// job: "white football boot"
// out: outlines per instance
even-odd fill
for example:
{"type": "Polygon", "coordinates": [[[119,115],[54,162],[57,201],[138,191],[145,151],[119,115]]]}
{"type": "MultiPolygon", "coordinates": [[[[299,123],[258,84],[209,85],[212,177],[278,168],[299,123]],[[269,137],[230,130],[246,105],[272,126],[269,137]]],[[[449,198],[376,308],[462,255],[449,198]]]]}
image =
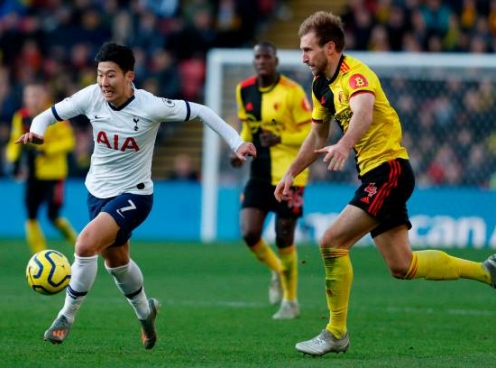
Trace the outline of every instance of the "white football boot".
{"type": "Polygon", "coordinates": [[[482,263],[483,267],[488,271],[491,276],[491,286],[496,289],[496,254],[494,254],[490,256],[483,262],[482,263]]]}
{"type": "Polygon", "coordinates": [[[348,332],[340,339],[335,338],[332,333],[324,329],[319,335],[312,339],[302,342],[296,344],[295,347],[297,351],[307,354],[315,356],[321,356],[330,352],[337,353],[345,353],[348,349],[350,344],[348,332]]]}
{"type": "Polygon", "coordinates": [[[274,319],[294,319],[299,317],[300,313],[300,309],[299,305],[297,301],[291,301],[283,300],[279,309],[272,317],[274,319]]]}

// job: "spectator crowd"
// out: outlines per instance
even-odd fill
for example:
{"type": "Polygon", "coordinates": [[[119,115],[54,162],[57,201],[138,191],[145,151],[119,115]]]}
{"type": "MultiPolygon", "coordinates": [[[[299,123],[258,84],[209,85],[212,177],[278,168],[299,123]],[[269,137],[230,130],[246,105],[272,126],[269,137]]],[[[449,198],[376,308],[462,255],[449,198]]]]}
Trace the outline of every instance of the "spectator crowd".
{"type": "MultiPolygon", "coordinates": [[[[136,56],[135,84],[157,95],[201,102],[205,75],[206,52],[213,47],[246,47],[255,36],[257,29],[269,16],[275,5],[275,0],[259,0],[260,4],[249,0],[127,0],[77,0],[73,1],[59,0],[0,0],[0,137],[3,147],[7,139],[13,113],[21,106],[22,87],[31,80],[41,80],[50,85],[54,100],[60,100],[81,88],[96,81],[94,59],[97,50],[103,42],[110,40],[132,46],[136,56]]],[[[73,176],[83,176],[89,163],[91,136],[88,124],[83,119],[74,119],[73,123],[78,142],[74,155],[73,176]]],[[[3,163],[0,167],[0,175],[8,175],[3,163]]]]}
{"type": "Polygon", "coordinates": [[[342,17],[347,33],[347,48],[355,50],[382,51],[430,52],[454,52],[491,53],[496,51],[496,0],[491,0],[351,0],[342,17]]]}
{"type": "MultiPolygon", "coordinates": [[[[479,71],[475,78],[470,70],[466,74],[455,71],[428,78],[424,74],[408,78],[398,75],[391,77],[381,75],[383,86],[402,121],[404,141],[409,150],[419,186],[455,186],[460,185],[496,189],[496,86],[495,71],[489,74],[479,71]]],[[[496,51],[496,0],[350,0],[343,16],[348,43],[346,49],[357,51],[386,52],[491,54],[496,51]]],[[[346,182],[353,181],[354,163],[350,163],[349,168],[336,179],[346,182]]],[[[321,167],[314,170],[314,181],[327,181],[331,176],[321,167]]]]}
{"type": "MultiPolygon", "coordinates": [[[[282,0],[74,0],[5,0],[0,2],[0,138],[2,148],[8,138],[12,115],[21,105],[22,87],[31,80],[42,80],[50,86],[54,100],[58,100],[95,81],[94,55],[101,44],[109,39],[132,46],[136,55],[136,85],[162,96],[203,102],[206,54],[212,48],[244,48],[253,46],[265,24],[276,18],[282,0]]],[[[486,188],[496,188],[495,164],[496,150],[495,120],[496,96],[494,80],[464,82],[458,78],[449,78],[442,81],[420,81],[382,77],[385,88],[403,123],[405,140],[421,185],[473,185],[486,188]],[[424,90],[426,94],[414,95],[411,90],[424,90]]],[[[496,0],[350,0],[342,15],[348,40],[347,50],[361,51],[491,53],[496,52],[496,0]]],[[[73,124],[77,140],[71,176],[83,176],[88,165],[92,139],[88,124],[84,120],[74,119],[73,124]]],[[[317,165],[313,171],[313,181],[336,180],[346,182],[357,180],[352,176],[353,168],[350,162],[350,170],[331,177],[317,165]]],[[[9,175],[9,169],[0,160],[0,176],[9,175]]]]}

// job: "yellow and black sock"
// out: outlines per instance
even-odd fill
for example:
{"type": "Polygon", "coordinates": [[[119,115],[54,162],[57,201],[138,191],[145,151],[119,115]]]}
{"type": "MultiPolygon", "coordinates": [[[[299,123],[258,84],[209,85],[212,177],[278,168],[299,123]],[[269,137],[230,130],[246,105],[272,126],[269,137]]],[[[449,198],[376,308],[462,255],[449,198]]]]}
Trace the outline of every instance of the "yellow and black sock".
{"type": "Polygon", "coordinates": [[[325,287],[327,303],[330,314],[329,322],[326,328],[329,331],[338,339],[342,337],[347,331],[347,318],[349,299],[353,277],[353,271],[351,261],[349,255],[349,250],[343,249],[325,248],[321,248],[321,253],[325,268],[325,287]]]}

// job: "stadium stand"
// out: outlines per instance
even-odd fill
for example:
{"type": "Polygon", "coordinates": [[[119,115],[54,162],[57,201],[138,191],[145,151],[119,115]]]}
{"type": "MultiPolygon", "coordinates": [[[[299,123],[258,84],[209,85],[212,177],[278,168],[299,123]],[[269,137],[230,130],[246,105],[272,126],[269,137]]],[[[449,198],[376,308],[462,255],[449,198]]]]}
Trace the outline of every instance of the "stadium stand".
{"type": "MultiPolygon", "coordinates": [[[[121,0],[102,1],[94,0],[69,1],[61,0],[35,0],[25,1],[5,0],[0,3],[0,136],[2,150],[7,139],[12,115],[21,104],[20,91],[28,80],[44,78],[58,98],[69,95],[80,87],[95,82],[93,56],[101,43],[109,39],[132,45],[137,55],[136,83],[167,97],[182,98],[203,102],[206,52],[215,47],[250,47],[256,40],[266,39],[274,42],[281,48],[298,48],[297,29],[302,19],[315,10],[331,10],[342,15],[349,41],[348,50],[382,51],[492,53],[496,51],[496,2],[487,0],[478,1],[402,0],[337,0],[333,1],[309,0],[304,2],[296,0],[187,0],[183,1],[121,0]]],[[[474,128],[467,124],[453,139],[463,147],[474,167],[494,164],[495,149],[490,150],[481,142],[474,144],[481,135],[491,136],[493,125],[479,125],[490,116],[495,116],[495,90],[491,83],[474,86],[463,96],[457,94],[456,85],[447,85],[454,98],[435,100],[426,112],[418,115],[419,125],[438,126],[428,122],[429,118],[471,121],[479,117],[474,128]]],[[[196,168],[200,169],[202,130],[198,123],[166,127],[160,133],[153,175],[158,179],[164,178],[172,166],[174,157],[186,146],[196,168]],[[171,146],[169,138],[173,134],[178,138],[179,144],[171,146]]],[[[458,172],[445,167],[458,167],[468,162],[453,162],[457,155],[441,145],[420,159],[427,183],[463,183],[468,180],[467,185],[491,186],[491,178],[486,169],[484,177],[474,174],[469,180],[461,177],[448,178],[439,171],[458,172]]],[[[78,144],[74,157],[73,176],[83,176],[87,166],[91,137],[86,122],[75,119],[73,123],[77,132],[78,144]]],[[[408,95],[396,100],[406,122],[410,119],[408,106],[418,106],[418,101],[408,101],[408,95]]],[[[406,127],[407,139],[420,139],[414,123],[406,127]]],[[[8,174],[9,169],[0,161],[0,176],[8,174]]]]}

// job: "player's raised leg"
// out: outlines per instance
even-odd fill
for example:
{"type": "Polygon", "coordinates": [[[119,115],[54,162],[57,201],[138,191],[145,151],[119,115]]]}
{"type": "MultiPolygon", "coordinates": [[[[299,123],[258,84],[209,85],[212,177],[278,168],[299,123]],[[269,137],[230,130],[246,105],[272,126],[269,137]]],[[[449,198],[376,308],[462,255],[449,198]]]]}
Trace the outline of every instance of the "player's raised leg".
{"type": "Polygon", "coordinates": [[[443,251],[435,250],[423,250],[421,251],[416,251],[412,253],[412,260],[408,271],[404,277],[406,279],[417,279],[421,278],[429,280],[456,280],[461,278],[474,280],[486,283],[493,286],[493,279],[491,275],[496,273],[493,256],[482,262],[476,262],[452,256],[443,251]]]}
{"type": "Polygon", "coordinates": [[[496,288],[496,254],[493,254],[485,260],[482,264],[486,271],[489,273],[490,277],[490,285],[494,288],[496,288]]]}
{"type": "Polygon", "coordinates": [[[387,264],[392,275],[397,278],[409,280],[414,279],[421,279],[441,281],[446,280],[469,279],[482,282],[491,285],[492,283],[491,270],[495,269],[493,262],[496,257],[492,256],[483,262],[477,262],[452,256],[445,252],[440,250],[427,250],[411,251],[408,235],[408,230],[406,226],[399,226],[374,237],[374,242],[387,264]]]}
{"type": "MultiPolygon", "coordinates": [[[[129,194],[124,194],[105,204],[102,210],[105,218],[115,226],[117,236],[113,238],[112,246],[105,247],[101,252],[107,270],[113,277],[117,287],[126,298],[133,309],[142,327],[142,341],[145,348],[150,349],[154,347],[157,337],[155,326],[155,321],[160,305],[156,299],[147,299],[142,272],[138,265],[130,257],[130,239],[133,229],[147,217],[150,211],[153,200],[153,196],[148,196],[129,194]],[[133,211],[126,211],[125,217],[119,214],[129,207],[129,203],[133,204],[133,211]]],[[[97,218],[103,215],[99,214],[97,218]]]]}

